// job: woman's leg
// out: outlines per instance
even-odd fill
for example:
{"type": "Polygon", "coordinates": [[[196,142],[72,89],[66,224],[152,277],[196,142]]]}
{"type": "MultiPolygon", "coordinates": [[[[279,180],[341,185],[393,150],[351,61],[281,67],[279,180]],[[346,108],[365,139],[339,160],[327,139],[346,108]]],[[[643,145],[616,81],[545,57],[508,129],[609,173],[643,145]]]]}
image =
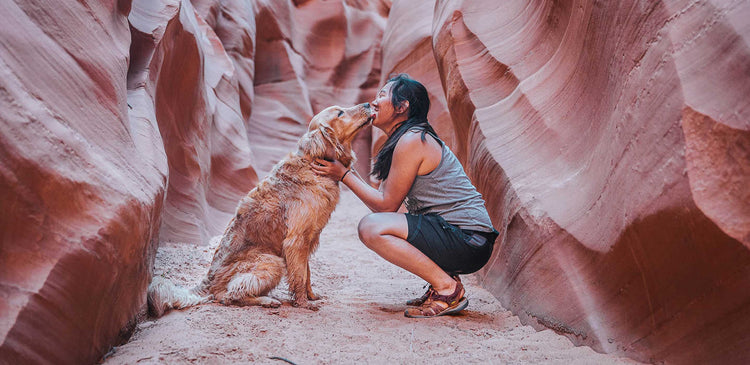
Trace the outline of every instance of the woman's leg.
{"type": "Polygon", "coordinates": [[[406,241],[408,234],[408,223],[404,214],[396,213],[373,213],[364,217],[360,222],[358,228],[360,240],[369,248],[388,261],[420,277],[432,285],[433,289],[442,295],[451,295],[456,288],[456,281],[452,278],[428,257],[415,247],[406,241]]]}

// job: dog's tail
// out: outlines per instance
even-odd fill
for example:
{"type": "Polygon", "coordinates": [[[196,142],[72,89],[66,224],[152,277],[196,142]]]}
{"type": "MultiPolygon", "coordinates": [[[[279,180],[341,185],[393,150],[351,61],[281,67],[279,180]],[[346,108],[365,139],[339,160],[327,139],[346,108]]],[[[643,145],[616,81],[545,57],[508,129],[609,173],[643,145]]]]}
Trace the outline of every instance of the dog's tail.
{"type": "Polygon", "coordinates": [[[211,302],[211,295],[202,296],[191,290],[177,286],[170,281],[162,277],[155,277],[149,286],[147,296],[148,309],[151,316],[157,317],[161,317],[164,313],[170,309],[180,309],[211,302]]]}

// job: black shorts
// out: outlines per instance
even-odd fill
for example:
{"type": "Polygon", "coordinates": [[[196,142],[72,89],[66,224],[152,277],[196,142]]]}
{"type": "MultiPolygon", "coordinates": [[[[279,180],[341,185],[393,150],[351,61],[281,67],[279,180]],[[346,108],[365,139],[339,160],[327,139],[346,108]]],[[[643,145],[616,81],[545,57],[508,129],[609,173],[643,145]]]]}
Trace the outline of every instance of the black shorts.
{"type": "Polygon", "coordinates": [[[494,242],[498,234],[496,230],[489,232],[483,232],[463,230],[447,222],[437,214],[416,215],[405,213],[408,224],[408,234],[407,241],[427,256],[440,267],[449,274],[468,274],[478,271],[488,262],[492,253],[494,242]]]}

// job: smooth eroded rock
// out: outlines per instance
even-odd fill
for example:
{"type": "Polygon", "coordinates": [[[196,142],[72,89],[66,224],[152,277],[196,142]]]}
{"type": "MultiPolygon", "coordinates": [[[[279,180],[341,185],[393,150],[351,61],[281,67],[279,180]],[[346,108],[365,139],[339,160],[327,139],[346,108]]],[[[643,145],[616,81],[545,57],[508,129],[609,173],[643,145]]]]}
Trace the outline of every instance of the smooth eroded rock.
{"type": "MultiPolygon", "coordinates": [[[[620,5],[615,3],[491,2],[438,1],[433,14],[433,48],[455,132],[467,149],[461,156],[467,171],[485,197],[495,225],[501,231],[491,263],[481,272],[486,286],[508,307],[528,322],[564,333],[576,342],[645,361],[704,361],[737,362],[750,356],[746,350],[727,352],[724,348],[747,348],[744,333],[750,328],[747,286],[750,282],[748,244],[750,143],[747,93],[750,56],[746,40],[750,31],[739,19],[750,11],[749,5],[721,1],[698,4],[679,2],[620,5]]],[[[384,54],[397,45],[383,42],[384,54]]]]}
{"type": "Polygon", "coordinates": [[[128,106],[126,84],[130,38],[127,17],[130,7],[129,2],[45,1],[12,1],[1,4],[0,51],[1,126],[0,143],[0,199],[4,211],[0,218],[0,314],[0,360],[10,363],[93,363],[118,342],[126,338],[145,302],[144,292],[150,278],[156,247],[167,173],[162,150],[152,125],[131,117],[128,106]]]}

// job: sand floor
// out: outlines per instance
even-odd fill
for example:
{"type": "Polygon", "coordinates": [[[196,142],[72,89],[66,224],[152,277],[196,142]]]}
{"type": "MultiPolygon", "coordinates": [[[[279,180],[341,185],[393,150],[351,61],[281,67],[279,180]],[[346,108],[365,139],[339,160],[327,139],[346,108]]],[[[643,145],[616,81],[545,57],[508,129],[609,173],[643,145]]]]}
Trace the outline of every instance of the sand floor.
{"type": "MultiPolygon", "coordinates": [[[[170,312],[157,320],[149,319],[139,324],[129,342],[114,349],[103,362],[107,365],[122,364],[226,364],[231,363],[294,364],[421,364],[425,363],[444,364],[469,363],[494,364],[634,364],[632,360],[598,353],[587,347],[575,347],[568,339],[549,330],[539,331],[522,324],[488,292],[480,287],[475,276],[463,276],[470,304],[460,315],[426,319],[404,318],[405,300],[422,295],[424,282],[417,277],[394,266],[367,249],[358,239],[356,232],[357,222],[370,211],[350,192],[343,191],[340,203],[322,234],[320,247],[311,260],[313,290],[324,298],[318,302],[321,309],[314,311],[291,307],[285,281],[270,294],[285,303],[280,308],[234,307],[211,304],[170,312]]],[[[156,275],[164,275],[180,285],[190,287],[198,283],[207,271],[218,236],[209,246],[181,243],[163,243],[158,252],[155,267],[156,275]]]]}

